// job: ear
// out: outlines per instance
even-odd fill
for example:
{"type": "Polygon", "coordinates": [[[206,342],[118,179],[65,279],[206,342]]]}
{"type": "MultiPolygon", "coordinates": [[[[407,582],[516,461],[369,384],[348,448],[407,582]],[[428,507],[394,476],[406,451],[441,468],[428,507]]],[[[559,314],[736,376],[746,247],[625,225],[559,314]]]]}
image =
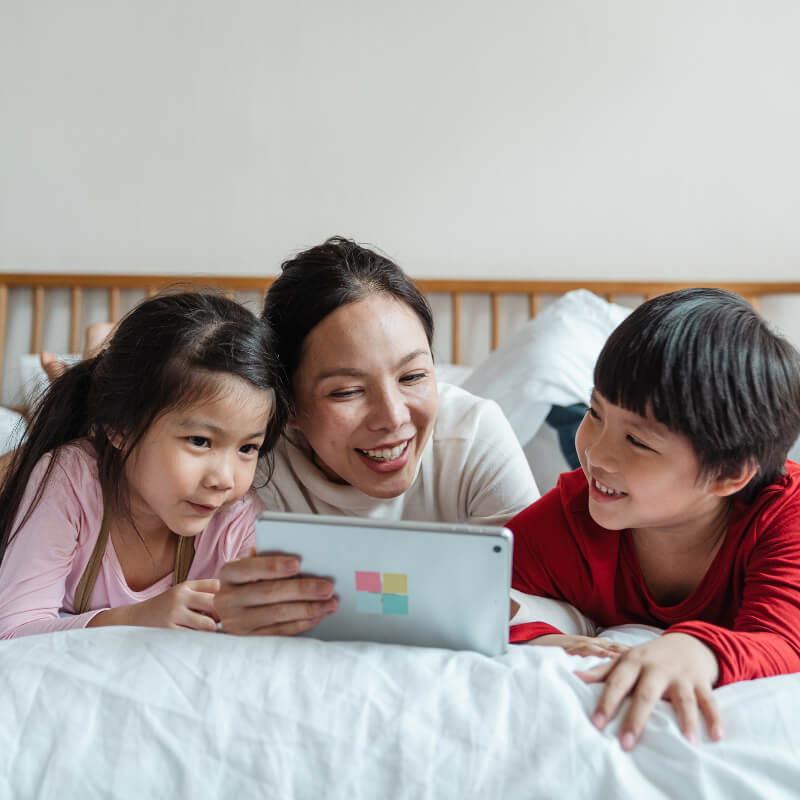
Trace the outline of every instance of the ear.
{"type": "Polygon", "coordinates": [[[751,460],[742,465],[735,475],[719,478],[713,481],[712,490],[715,494],[721,497],[731,496],[746,486],[758,470],[758,464],[751,460]]]}

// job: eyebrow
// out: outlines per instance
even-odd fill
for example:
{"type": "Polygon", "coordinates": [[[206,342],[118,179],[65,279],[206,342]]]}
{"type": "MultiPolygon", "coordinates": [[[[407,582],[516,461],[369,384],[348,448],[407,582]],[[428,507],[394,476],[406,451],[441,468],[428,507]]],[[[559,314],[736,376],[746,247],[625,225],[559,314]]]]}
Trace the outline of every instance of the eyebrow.
{"type": "MultiPolygon", "coordinates": [[[[623,409],[626,413],[627,417],[626,422],[630,427],[638,431],[642,431],[659,439],[664,439],[664,434],[657,429],[654,424],[635,412],[623,409]]],[[[608,402],[607,400],[601,399],[599,393],[593,389],[591,396],[591,402],[596,403],[608,402]]],[[[656,425],[661,425],[661,423],[656,423],[656,425]]]]}
{"type": "MultiPolygon", "coordinates": [[[[365,371],[349,367],[343,367],[321,372],[315,376],[315,383],[327,378],[334,377],[363,377],[367,374],[365,371]]],[[[396,369],[401,368],[418,357],[424,355],[428,355],[430,351],[428,349],[420,348],[411,352],[402,358],[396,365],[396,369]]]]}
{"type": "MultiPolygon", "coordinates": [[[[197,429],[206,430],[219,435],[225,435],[229,433],[227,429],[201,418],[183,418],[178,421],[178,426],[184,429],[197,429]]],[[[248,439],[264,437],[265,432],[264,430],[248,434],[243,438],[248,439]]]]}

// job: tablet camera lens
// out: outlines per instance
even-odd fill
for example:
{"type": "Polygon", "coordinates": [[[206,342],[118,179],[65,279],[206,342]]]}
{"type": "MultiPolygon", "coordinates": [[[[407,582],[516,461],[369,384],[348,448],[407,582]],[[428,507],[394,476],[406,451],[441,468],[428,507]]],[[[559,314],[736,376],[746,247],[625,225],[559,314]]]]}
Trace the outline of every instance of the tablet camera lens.
{"type": "Polygon", "coordinates": [[[493,548],[493,551],[496,553],[500,553],[502,549],[501,546],[497,545],[496,544],[493,548]]]}

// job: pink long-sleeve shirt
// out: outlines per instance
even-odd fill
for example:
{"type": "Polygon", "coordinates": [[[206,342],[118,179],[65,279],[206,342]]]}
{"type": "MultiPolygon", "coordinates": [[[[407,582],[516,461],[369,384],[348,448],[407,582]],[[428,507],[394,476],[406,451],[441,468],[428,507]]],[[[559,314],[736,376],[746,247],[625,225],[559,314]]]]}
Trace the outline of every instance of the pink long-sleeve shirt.
{"type": "MultiPolygon", "coordinates": [[[[99,611],[150,599],[171,588],[173,577],[171,573],[142,591],[134,591],[128,586],[111,540],[107,546],[91,599],[89,612],[74,615],[75,591],[97,541],[103,517],[103,504],[95,457],[88,443],[76,443],[63,446],[37,506],[22,528],[13,536],[0,566],[0,639],[59,630],[84,627],[99,611]]],[[[195,555],[186,580],[216,577],[224,562],[248,554],[254,543],[254,520],[263,505],[252,490],[240,500],[216,514],[195,540],[195,555]]],[[[35,466],[16,519],[22,519],[36,494],[50,458],[50,453],[35,466]]]]}

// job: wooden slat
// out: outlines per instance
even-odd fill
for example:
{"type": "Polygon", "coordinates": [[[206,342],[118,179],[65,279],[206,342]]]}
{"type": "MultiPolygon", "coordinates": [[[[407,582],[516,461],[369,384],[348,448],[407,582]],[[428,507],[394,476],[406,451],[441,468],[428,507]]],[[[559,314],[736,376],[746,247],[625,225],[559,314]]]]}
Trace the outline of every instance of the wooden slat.
{"type": "Polygon", "coordinates": [[[500,299],[501,297],[499,293],[491,293],[491,351],[495,350],[499,346],[500,336],[500,299]]]}
{"type": "Polygon", "coordinates": [[[4,283],[0,287],[0,398],[2,395],[4,366],[7,331],[8,288],[4,283]]]}
{"type": "Polygon", "coordinates": [[[539,312],[540,308],[540,295],[535,292],[531,292],[528,294],[529,304],[529,316],[532,320],[539,312]]]}
{"type": "Polygon", "coordinates": [[[605,298],[608,303],[615,303],[616,301],[616,294],[612,292],[609,292],[605,294],[605,298]]]}
{"type": "Polygon", "coordinates": [[[82,322],[81,310],[82,300],[82,291],[80,287],[72,286],[71,291],[70,326],[69,353],[79,353],[81,346],[82,322]]]}
{"type": "Polygon", "coordinates": [[[458,292],[451,293],[452,316],[452,364],[460,364],[461,336],[461,294],[458,292]]]}
{"type": "Polygon", "coordinates": [[[37,353],[41,351],[42,347],[44,312],[44,301],[45,297],[43,285],[35,285],[33,291],[33,313],[32,324],[31,347],[31,353],[37,353]]]}
{"type": "Polygon", "coordinates": [[[120,288],[117,286],[111,286],[108,291],[109,322],[115,323],[120,319],[120,288]]]}

